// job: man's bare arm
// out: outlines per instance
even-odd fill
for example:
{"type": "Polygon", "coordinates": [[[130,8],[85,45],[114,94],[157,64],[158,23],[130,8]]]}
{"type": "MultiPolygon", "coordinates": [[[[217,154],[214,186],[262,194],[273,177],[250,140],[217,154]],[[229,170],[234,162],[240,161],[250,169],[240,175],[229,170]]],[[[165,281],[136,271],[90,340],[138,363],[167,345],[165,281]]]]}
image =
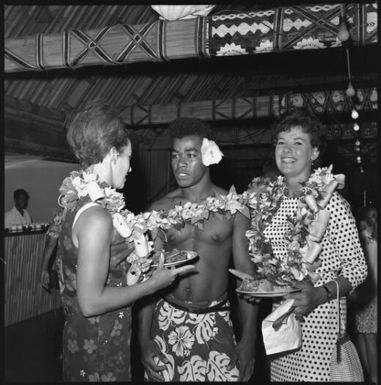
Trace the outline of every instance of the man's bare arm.
{"type": "MultiPolygon", "coordinates": [[[[238,297],[238,301],[240,320],[240,327],[241,333],[239,342],[237,346],[237,352],[239,363],[241,381],[248,381],[252,375],[255,361],[255,347],[257,332],[257,324],[258,304],[247,302],[244,298],[238,297]]],[[[250,259],[248,252],[248,241],[244,234],[249,227],[249,219],[244,216],[240,213],[236,213],[234,220],[233,243],[233,257],[234,267],[238,270],[254,276],[255,268],[253,263],[250,259]]]]}

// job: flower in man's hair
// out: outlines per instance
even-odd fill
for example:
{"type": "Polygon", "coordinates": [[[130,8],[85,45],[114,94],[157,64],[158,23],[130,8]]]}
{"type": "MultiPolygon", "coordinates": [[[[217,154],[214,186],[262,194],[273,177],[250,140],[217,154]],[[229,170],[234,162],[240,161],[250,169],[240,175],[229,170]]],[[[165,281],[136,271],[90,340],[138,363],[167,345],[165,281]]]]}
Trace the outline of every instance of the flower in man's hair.
{"type": "Polygon", "coordinates": [[[201,147],[202,161],[205,166],[208,166],[212,164],[217,164],[221,161],[223,154],[216,143],[213,141],[206,138],[203,138],[202,146],[201,147]]]}

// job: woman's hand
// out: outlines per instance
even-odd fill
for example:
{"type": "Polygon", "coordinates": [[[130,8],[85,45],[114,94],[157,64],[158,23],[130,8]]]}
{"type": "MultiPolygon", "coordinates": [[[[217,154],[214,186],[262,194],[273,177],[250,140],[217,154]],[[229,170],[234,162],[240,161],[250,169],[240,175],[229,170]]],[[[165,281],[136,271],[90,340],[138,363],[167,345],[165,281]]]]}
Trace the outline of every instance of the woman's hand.
{"type": "Polygon", "coordinates": [[[321,287],[314,287],[310,281],[302,281],[294,284],[293,286],[301,289],[301,292],[289,294],[284,297],[287,299],[294,299],[294,304],[293,304],[295,316],[297,320],[304,321],[304,317],[310,314],[314,309],[325,301],[325,296],[324,289],[321,289],[321,287]]]}
{"type": "Polygon", "coordinates": [[[156,290],[164,288],[168,286],[173,283],[175,279],[179,276],[184,275],[192,271],[194,271],[195,267],[194,265],[188,265],[177,268],[172,268],[168,269],[164,267],[164,256],[163,252],[160,256],[158,266],[149,279],[154,282],[156,290]]]}

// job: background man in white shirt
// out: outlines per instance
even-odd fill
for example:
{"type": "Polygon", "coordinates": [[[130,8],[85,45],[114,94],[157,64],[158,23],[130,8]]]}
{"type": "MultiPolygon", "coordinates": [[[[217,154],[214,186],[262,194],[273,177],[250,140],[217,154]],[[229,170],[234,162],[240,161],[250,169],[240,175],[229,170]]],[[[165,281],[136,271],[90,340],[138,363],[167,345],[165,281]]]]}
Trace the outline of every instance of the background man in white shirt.
{"type": "Polygon", "coordinates": [[[32,220],[30,215],[26,209],[28,205],[29,197],[28,193],[23,189],[18,189],[14,191],[14,198],[15,206],[10,210],[5,213],[5,227],[10,227],[13,225],[28,225],[32,223],[32,220]]]}

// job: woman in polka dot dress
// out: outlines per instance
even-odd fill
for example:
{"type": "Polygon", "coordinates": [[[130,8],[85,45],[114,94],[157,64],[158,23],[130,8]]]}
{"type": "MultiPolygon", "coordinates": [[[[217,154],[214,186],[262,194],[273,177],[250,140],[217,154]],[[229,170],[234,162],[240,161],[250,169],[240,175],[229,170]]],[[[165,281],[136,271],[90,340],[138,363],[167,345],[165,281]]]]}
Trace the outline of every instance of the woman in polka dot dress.
{"type": "MultiPolygon", "coordinates": [[[[301,292],[290,294],[285,299],[294,299],[294,310],[296,318],[301,321],[303,343],[300,349],[270,357],[271,361],[271,381],[329,381],[329,365],[337,334],[337,315],[335,302],[336,294],[336,285],[334,279],[338,282],[343,323],[346,324],[346,296],[366,278],[367,268],[360,244],[355,222],[348,202],[335,191],[326,208],[332,213],[322,243],[323,249],[319,256],[321,263],[316,272],[320,274],[320,279],[313,285],[304,281],[298,284],[301,288],[301,292]]],[[[274,139],[275,143],[275,157],[277,166],[284,178],[285,187],[281,204],[270,226],[266,227],[265,234],[271,241],[273,252],[280,258],[287,256],[285,235],[289,224],[286,217],[295,215],[298,203],[297,194],[301,187],[300,182],[306,181],[311,173],[312,163],[319,157],[320,135],[320,123],[303,109],[297,109],[284,118],[276,127],[274,139]]],[[[274,307],[278,306],[280,302],[274,302],[274,307]]]]}

